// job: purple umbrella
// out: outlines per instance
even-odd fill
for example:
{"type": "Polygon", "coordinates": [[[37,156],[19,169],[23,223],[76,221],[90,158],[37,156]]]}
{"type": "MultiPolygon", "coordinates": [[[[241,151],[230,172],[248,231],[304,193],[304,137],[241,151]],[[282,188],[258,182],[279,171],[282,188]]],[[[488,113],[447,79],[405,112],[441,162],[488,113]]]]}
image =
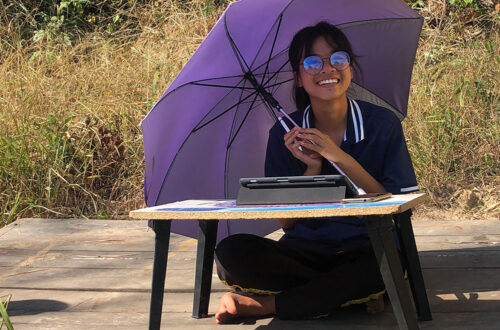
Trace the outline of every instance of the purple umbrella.
{"type": "MultiPolygon", "coordinates": [[[[185,199],[220,199],[235,198],[239,187],[239,178],[263,176],[265,153],[269,129],[275,121],[281,107],[287,112],[296,111],[292,96],[292,74],[287,55],[288,46],[294,34],[303,27],[326,21],[342,29],[351,42],[354,52],[359,58],[362,75],[355,75],[348,93],[350,97],[367,101],[387,107],[403,119],[406,113],[412,68],[423,18],[399,0],[241,0],[230,4],[212,30],[160,99],[142,122],[146,166],[145,179],[145,193],[147,206],[152,206],[185,199]]],[[[243,232],[264,235],[276,229],[278,225],[272,222],[220,221],[218,240],[228,235],[243,232]]],[[[172,232],[197,237],[198,229],[196,222],[172,222],[172,232]]]]}

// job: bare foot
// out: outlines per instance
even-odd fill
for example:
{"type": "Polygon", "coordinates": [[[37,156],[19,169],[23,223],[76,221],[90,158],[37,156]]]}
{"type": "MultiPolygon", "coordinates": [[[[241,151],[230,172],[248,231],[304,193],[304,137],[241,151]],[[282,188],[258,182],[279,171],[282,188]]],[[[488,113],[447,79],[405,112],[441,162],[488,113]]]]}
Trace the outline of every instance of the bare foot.
{"type": "Polygon", "coordinates": [[[383,311],[385,307],[384,304],[383,295],[381,295],[376,299],[371,300],[366,303],[366,309],[367,313],[372,314],[374,314],[378,312],[382,312],[383,311]]]}
{"type": "Polygon", "coordinates": [[[275,296],[244,296],[232,292],[228,292],[223,295],[220,301],[219,308],[215,316],[216,322],[219,324],[227,323],[236,317],[241,316],[261,316],[275,313],[275,296]]]}

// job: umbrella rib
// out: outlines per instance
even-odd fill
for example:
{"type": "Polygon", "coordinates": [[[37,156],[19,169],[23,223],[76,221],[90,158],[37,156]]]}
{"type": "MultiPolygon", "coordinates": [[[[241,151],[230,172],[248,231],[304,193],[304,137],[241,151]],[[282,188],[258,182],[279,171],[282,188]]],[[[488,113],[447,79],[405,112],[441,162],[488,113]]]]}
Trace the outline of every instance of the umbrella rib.
{"type": "MultiPolygon", "coordinates": [[[[195,82],[195,83],[199,82],[203,82],[213,80],[218,80],[232,78],[240,78],[240,82],[241,81],[244,79],[242,75],[240,74],[236,75],[233,75],[220,77],[208,78],[203,79],[195,80],[192,81],[187,83],[187,84],[195,82]]],[[[180,87],[182,87],[181,85],[180,87]]]]}
{"type": "Polygon", "coordinates": [[[276,77],[274,84],[271,84],[265,87],[268,88],[270,90],[271,94],[274,94],[282,84],[293,80],[294,79],[289,79],[285,81],[281,82],[278,82],[278,77],[276,77]]]}
{"type": "MultiPolygon", "coordinates": [[[[268,85],[267,84],[278,74],[282,72],[281,69],[286,66],[289,61],[288,60],[277,70],[279,71],[274,72],[273,75],[271,75],[263,85],[264,87],[268,87],[268,85]]],[[[290,79],[290,80],[294,80],[292,79],[294,78],[290,79]]]]}
{"type": "Polygon", "coordinates": [[[254,105],[259,95],[258,93],[255,93],[255,97],[253,99],[249,108],[239,126],[235,132],[230,140],[226,148],[227,149],[229,149],[230,148],[238,133],[241,129],[254,105]]]}
{"type": "MultiPolygon", "coordinates": [[[[242,103],[242,101],[244,101],[248,99],[254,95],[257,94],[257,91],[255,91],[253,92],[244,98],[239,100],[239,101],[228,108],[216,116],[200,126],[195,127],[193,130],[193,132],[195,132],[200,129],[206,126],[212,122],[228,112],[234,108],[242,103]]],[[[206,114],[208,115],[215,107],[215,106],[206,114]]]]}
{"type": "MultiPolygon", "coordinates": [[[[253,66],[253,65],[257,59],[258,55],[262,49],[264,45],[265,41],[271,33],[272,29],[276,24],[276,21],[275,21],[267,34],[264,39],[264,40],[261,44],[253,60],[251,65],[253,66]]],[[[280,25],[284,11],[295,1],[290,1],[290,3],[284,8],[279,15],[279,18],[277,18],[277,20],[279,19],[280,21],[280,25]]],[[[279,55],[278,53],[277,56],[279,55]]],[[[262,65],[264,65],[263,63],[262,65]]]]}
{"type": "Polygon", "coordinates": [[[191,84],[193,85],[211,87],[229,88],[234,89],[250,90],[255,89],[252,87],[244,87],[238,86],[222,85],[212,84],[202,83],[192,82],[191,84]]]}
{"type": "MultiPolygon", "coordinates": [[[[214,78],[210,78],[197,80],[192,81],[180,86],[174,90],[174,91],[184,86],[192,84],[196,85],[200,85],[205,86],[201,84],[207,81],[218,80],[234,78],[240,78],[240,81],[237,83],[239,84],[246,80],[245,79],[242,75],[236,75],[232,76],[227,76],[214,78]]],[[[253,87],[244,87],[230,86],[228,87],[235,88],[240,88],[253,89],[253,87]]],[[[273,74],[277,74],[283,72],[287,72],[285,71],[281,71],[273,72],[275,71],[271,72],[268,72],[268,74],[273,73],[273,74]]],[[[207,84],[207,86],[212,86],[219,87],[219,85],[212,84],[207,84]]],[[[259,76],[264,74],[260,73],[262,74],[254,74],[255,76],[259,76]]],[[[280,69],[284,67],[288,62],[288,61],[280,68],[280,69]]],[[[220,85],[221,87],[225,87],[227,86],[220,85]]]]}
{"type": "Polygon", "coordinates": [[[265,86],[267,88],[271,88],[282,85],[282,84],[295,80],[292,78],[279,82],[277,82],[273,84],[265,86]]]}
{"type": "MultiPolygon", "coordinates": [[[[288,60],[279,68],[280,69],[276,72],[266,81],[265,86],[266,88],[270,88],[272,89],[273,87],[280,86],[281,84],[289,82],[294,80],[294,78],[291,78],[281,82],[275,82],[274,84],[268,85],[269,82],[278,74],[283,72],[285,71],[281,71],[282,68],[286,66],[289,62],[289,60],[288,60]]],[[[273,93],[277,90],[275,89],[271,91],[273,93]]],[[[276,78],[277,80],[277,77],[276,78]]]]}
{"type": "Polygon", "coordinates": [[[166,94],[162,95],[160,98],[154,105],[150,111],[151,112],[170,95],[175,92],[184,87],[191,85],[195,83],[199,83],[200,82],[214,80],[232,78],[240,78],[240,81],[237,83],[240,84],[245,79],[240,75],[235,75],[233,76],[229,76],[213,78],[202,79],[194,81],[187,82],[177,87],[170,91],[166,94]]]}
{"type": "Polygon", "coordinates": [[[279,18],[278,24],[275,35],[274,36],[272,46],[269,55],[267,62],[266,60],[266,65],[263,76],[261,81],[261,85],[262,85],[266,74],[267,74],[269,68],[269,64],[271,60],[273,51],[274,50],[278,34],[280,30],[280,28],[282,21],[283,15],[281,14],[279,18]]]}
{"type": "MultiPolygon", "coordinates": [[[[281,51],[273,56],[270,57],[269,60],[270,61],[278,57],[287,51],[288,47],[287,49],[281,51]]],[[[254,71],[264,66],[268,62],[264,63],[263,63],[258,66],[254,69],[254,71]]],[[[288,63],[288,60],[287,61],[288,63]]]]}
{"type": "MultiPolygon", "coordinates": [[[[232,134],[234,126],[235,126],[238,112],[238,109],[237,109],[234,116],[232,121],[231,130],[229,134],[229,138],[230,142],[226,147],[226,151],[224,167],[224,195],[226,199],[228,196],[228,190],[229,190],[227,177],[229,161],[230,161],[230,156],[229,149],[237,134],[241,126],[234,135],[232,134]],[[233,135],[233,137],[230,136],[233,135]]],[[[243,119],[243,123],[256,100],[258,96],[258,94],[256,91],[248,111],[243,119]]],[[[244,103],[243,96],[243,89],[239,95],[238,105],[242,105],[244,103]]],[[[245,82],[242,83],[245,84],[245,82]]]]}
{"type": "Polygon", "coordinates": [[[242,55],[231,36],[228,29],[227,24],[227,17],[225,14],[224,19],[224,26],[226,34],[227,37],[235,54],[242,71],[242,72],[246,72],[250,70],[250,68],[244,59],[242,55]],[[245,66],[247,67],[245,69],[244,65],[245,66]]]}

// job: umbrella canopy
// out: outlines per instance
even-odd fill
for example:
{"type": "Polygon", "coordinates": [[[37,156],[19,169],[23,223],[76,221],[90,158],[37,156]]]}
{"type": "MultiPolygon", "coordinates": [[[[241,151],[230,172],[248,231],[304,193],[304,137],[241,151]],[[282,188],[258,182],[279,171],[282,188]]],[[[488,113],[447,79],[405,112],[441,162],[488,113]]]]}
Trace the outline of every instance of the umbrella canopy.
{"type": "MultiPolygon", "coordinates": [[[[399,0],[241,0],[230,4],[204,41],[142,122],[146,168],[145,177],[145,193],[147,206],[151,206],[186,199],[216,199],[235,198],[239,187],[239,177],[263,176],[266,144],[270,127],[274,124],[276,116],[271,108],[275,99],[287,113],[296,110],[292,95],[293,76],[286,52],[294,34],[303,27],[326,21],[337,26],[346,34],[359,61],[361,74],[356,71],[347,94],[352,98],[364,100],[387,107],[403,119],[406,113],[412,69],[423,18],[399,0]]],[[[218,240],[233,233],[246,232],[264,235],[277,228],[277,224],[270,222],[231,221],[219,224],[218,240]]],[[[187,222],[173,222],[172,228],[174,232],[193,237],[197,236],[197,223],[187,222]]]]}

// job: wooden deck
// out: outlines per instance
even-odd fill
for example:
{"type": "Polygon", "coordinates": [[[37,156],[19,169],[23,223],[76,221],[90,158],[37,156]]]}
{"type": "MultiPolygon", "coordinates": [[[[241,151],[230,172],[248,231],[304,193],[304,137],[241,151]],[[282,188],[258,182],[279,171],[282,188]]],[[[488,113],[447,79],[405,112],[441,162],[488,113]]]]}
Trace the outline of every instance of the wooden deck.
{"type": "MultiPolygon", "coordinates": [[[[8,311],[15,329],[147,329],[153,253],[154,233],[146,227],[146,221],[57,220],[50,219],[22,219],[0,230],[0,295],[13,294],[8,311]]],[[[414,228],[434,320],[420,323],[421,329],[500,329],[500,221],[414,221],[414,228]]],[[[195,240],[173,234],[171,240],[171,251],[168,264],[165,300],[162,328],[218,329],[213,318],[191,319],[196,244],[195,240]]],[[[345,309],[326,319],[297,321],[281,321],[275,318],[246,319],[236,324],[224,326],[223,329],[241,328],[252,329],[318,329],[327,328],[352,329],[396,329],[397,325],[390,309],[390,304],[386,302],[386,311],[373,316],[366,314],[361,308],[345,309]]],[[[218,300],[226,290],[214,274],[210,313],[216,312],[218,300]]],[[[280,236],[277,231],[272,237],[280,236]]]]}

